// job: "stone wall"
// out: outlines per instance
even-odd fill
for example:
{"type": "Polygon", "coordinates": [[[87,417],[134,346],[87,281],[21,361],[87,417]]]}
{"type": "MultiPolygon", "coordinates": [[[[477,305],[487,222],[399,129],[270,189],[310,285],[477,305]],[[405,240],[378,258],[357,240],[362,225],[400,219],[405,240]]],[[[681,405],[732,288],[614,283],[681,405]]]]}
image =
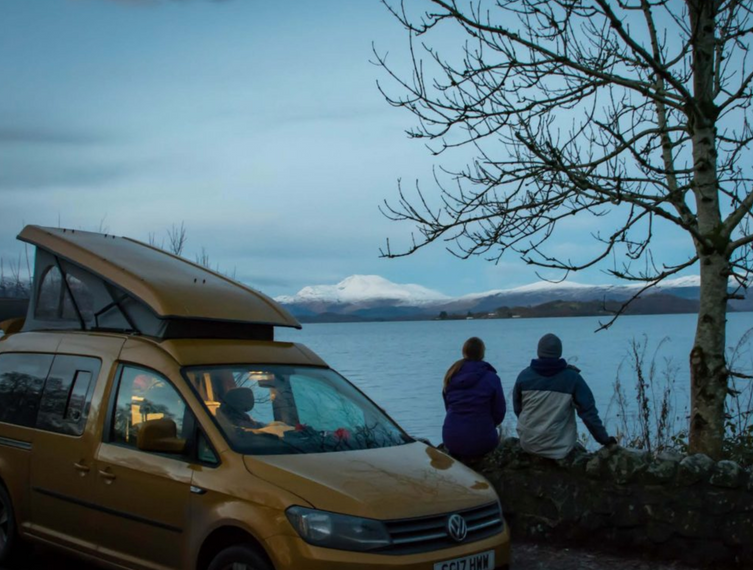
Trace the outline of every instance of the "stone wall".
{"type": "Polygon", "coordinates": [[[497,487],[513,536],[588,544],[603,548],[626,549],[662,558],[674,559],[701,566],[711,565],[723,567],[753,568],[753,475],[731,461],[715,462],[703,454],[688,456],[666,452],[655,458],[644,452],[613,446],[591,454],[579,447],[565,459],[556,461],[530,455],[522,451],[516,438],[509,438],[477,468],[497,487]]]}

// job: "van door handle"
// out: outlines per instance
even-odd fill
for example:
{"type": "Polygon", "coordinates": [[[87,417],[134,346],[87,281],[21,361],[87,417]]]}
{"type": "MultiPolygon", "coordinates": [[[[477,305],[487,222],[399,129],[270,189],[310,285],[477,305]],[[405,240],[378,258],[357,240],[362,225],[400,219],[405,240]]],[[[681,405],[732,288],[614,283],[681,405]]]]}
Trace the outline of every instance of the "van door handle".
{"type": "Polygon", "coordinates": [[[74,463],[74,468],[83,476],[87,473],[89,473],[91,469],[90,467],[86,465],[83,461],[79,461],[81,462],[74,463]]]}
{"type": "Polygon", "coordinates": [[[116,475],[110,471],[109,467],[104,470],[99,470],[99,475],[104,479],[107,484],[111,483],[112,481],[116,479],[116,475]]]}

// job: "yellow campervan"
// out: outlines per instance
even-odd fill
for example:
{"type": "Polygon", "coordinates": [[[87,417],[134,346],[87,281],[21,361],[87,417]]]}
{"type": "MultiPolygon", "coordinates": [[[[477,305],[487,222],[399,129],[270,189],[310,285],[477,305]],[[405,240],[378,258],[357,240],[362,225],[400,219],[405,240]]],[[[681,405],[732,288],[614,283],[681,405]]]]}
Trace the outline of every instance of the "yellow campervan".
{"type": "Polygon", "coordinates": [[[33,293],[25,320],[2,323],[6,334],[0,341],[0,564],[17,554],[23,540],[53,546],[111,568],[218,570],[354,570],[358,569],[489,570],[508,567],[509,536],[495,491],[481,476],[433,448],[412,439],[376,405],[303,345],[274,341],[274,327],[301,327],[291,315],[264,295],[202,267],[130,239],[94,233],[27,226],[18,238],[37,247],[33,293]]]}

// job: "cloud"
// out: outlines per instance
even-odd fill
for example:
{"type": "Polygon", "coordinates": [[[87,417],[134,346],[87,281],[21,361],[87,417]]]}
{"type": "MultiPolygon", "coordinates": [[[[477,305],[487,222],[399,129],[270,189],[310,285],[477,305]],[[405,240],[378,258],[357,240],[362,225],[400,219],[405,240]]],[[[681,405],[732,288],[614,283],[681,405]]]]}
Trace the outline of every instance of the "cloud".
{"type": "Polygon", "coordinates": [[[45,164],[41,163],[36,164],[32,163],[22,164],[12,163],[0,167],[0,192],[9,190],[43,188],[68,187],[78,188],[99,185],[112,180],[120,178],[128,174],[131,168],[124,164],[85,165],[81,164],[45,164]]]}
{"type": "Polygon", "coordinates": [[[270,287],[292,288],[296,284],[293,280],[284,278],[259,276],[251,276],[247,277],[247,283],[253,287],[264,290],[263,289],[270,287]]]}
{"type": "Polygon", "coordinates": [[[32,126],[0,126],[0,145],[11,144],[79,145],[101,144],[107,141],[109,137],[99,134],[60,128],[48,128],[32,126]]]}
{"type": "Polygon", "coordinates": [[[197,1],[220,4],[231,1],[232,0],[109,0],[121,4],[128,5],[143,6],[147,6],[160,4],[167,3],[187,3],[197,1]]]}

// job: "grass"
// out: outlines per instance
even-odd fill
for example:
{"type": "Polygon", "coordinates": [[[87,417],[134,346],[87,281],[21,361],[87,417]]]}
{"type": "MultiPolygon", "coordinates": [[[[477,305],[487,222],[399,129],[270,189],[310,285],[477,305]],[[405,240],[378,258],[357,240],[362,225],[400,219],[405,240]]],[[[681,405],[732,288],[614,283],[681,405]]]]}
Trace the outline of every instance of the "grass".
{"type": "MultiPolygon", "coordinates": [[[[669,450],[683,452],[687,451],[689,413],[688,404],[678,407],[678,393],[681,388],[677,379],[682,368],[671,359],[661,356],[662,347],[669,341],[668,337],[662,338],[653,350],[649,351],[650,339],[645,335],[639,339],[633,339],[630,344],[628,354],[619,366],[614,384],[614,393],[605,415],[605,422],[623,446],[645,450],[655,454],[669,450]]],[[[727,360],[730,372],[728,396],[725,407],[726,437],[724,447],[724,457],[745,466],[753,466],[753,338],[753,329],[749,329],[728,353],[727,360]]]]}

